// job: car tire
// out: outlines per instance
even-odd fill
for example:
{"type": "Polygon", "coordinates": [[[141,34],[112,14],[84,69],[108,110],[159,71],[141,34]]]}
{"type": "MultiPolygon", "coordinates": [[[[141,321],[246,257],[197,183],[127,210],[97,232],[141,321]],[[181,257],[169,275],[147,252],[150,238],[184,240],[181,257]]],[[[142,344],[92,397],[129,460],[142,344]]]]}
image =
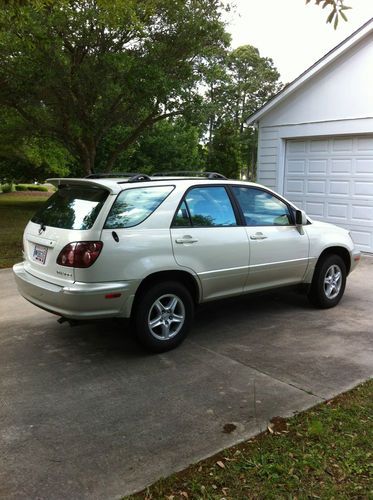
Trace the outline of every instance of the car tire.
{"type": "Polygon", "coordinates": [[[194,312],[194,304],[190,294],[186,287],[179,283],[170,281],[154,285],[146,290],[144,294],[140,297],[135,308],[134,315],[134,323],[137,340],[148,350],[158,353],[170,350],[181,344],[189,332],[192,323],[194,312]]]}
{"type": "Polygon", "coordinates": [[[318,308],[330,308],[336,306],[342,298],[345,289],[346,281],[346,265],[341,257],[333,254],[321,258],[316,266],[308,297],[311,303],[318,308]]]}

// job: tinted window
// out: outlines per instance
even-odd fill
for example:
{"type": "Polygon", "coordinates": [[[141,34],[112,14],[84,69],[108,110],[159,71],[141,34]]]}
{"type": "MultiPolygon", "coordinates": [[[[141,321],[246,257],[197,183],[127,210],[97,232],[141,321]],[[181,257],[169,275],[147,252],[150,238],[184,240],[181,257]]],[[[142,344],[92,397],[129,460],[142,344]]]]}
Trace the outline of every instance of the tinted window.
{"type": "Polygon", "coordinates": [[[139,224],[145,220],[150,214],[154,212],[170,193],[173,189],[173,186],[156,186],[152,187],[146,187],[127,189],[121,192],[118,196],[111,209],[105,225],[106,229],[128,228],[139,224]]]}
{"type": "Polygon", "coordinates": [[[73,186],[62,187],[49,198],[46,202],[36,213],[31,220],[32,222],[58,228],[81,230],[90,229],[95,221],[103,205],[109,194],[107,190],[73,186]]]}
{"type": "MultiPolygon", "coordinates": [[[[224,187],[197,187],[189,190],[185,197],[185,204],[180,207],[187,206],[190,214],[192,225],[195,227],[218,227],[237,226],[235,215],[228,195],[224,187]]],[[[180,216],[184,214],[179,210],[176,220],[180,220],[180,216]]]]}
{"type": "Polygon", "coordinates": [[[265,191],[259,189],[248,187],[242,187],[234,186],[232,188],[244,215],[246,225],[253,226],[284,226],[293,224],[287,205],[276,197],[265,191]]]}
{"type": "Polygon", "coordinates": [[[173,226],[176,227],[190,227],[191,223],[185,201],[180,205],[180,206],[176,214],[173,222],[173,226]]]}

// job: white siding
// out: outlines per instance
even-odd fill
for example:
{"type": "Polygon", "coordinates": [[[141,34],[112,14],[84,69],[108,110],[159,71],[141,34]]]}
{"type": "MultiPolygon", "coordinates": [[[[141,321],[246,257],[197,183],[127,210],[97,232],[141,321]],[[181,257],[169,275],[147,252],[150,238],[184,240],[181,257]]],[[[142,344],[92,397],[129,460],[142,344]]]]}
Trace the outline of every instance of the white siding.
{"type": "Polygon", "coordinates": [[[277,169],[279,158],[279,141],[278,139],[279,135],[278,130],[272,128],[270,129],[259,129],[258,148],[257,179],[257,183],[263,184],[273,189],[276,189],[277,175],[277,169]]]}
{"type": "Polygon", "coordinates": [[[370,34],[336,60],[306,82],[261,118],[261,126],[281,126],[287,124],[297,124],[373,117],[373,34],[370,34]]]}

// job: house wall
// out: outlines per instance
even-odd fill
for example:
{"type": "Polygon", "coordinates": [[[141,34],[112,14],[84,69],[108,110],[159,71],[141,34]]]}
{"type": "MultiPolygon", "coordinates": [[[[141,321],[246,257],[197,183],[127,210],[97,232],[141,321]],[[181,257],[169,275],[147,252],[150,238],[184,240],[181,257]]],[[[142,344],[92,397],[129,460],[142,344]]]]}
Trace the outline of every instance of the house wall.
{"type": "Polygon", "coordinates": [[[260,119],[259,126],[257,181],[283,194],[283,183],[286,139],[301,137],[335,136],[350,134],[365,134],[373,132],[373,35],[371,32],[357,44],[306,82],[260,119]]]}

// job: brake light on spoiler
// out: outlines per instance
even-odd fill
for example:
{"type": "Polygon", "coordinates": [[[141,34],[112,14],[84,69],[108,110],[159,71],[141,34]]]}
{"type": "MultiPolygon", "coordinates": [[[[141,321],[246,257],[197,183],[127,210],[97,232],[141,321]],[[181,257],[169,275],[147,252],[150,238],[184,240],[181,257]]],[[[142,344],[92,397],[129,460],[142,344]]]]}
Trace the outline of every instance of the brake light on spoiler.
{"type": "Polygon", "coordinates": [[[81,268],[88,268],[96,261],[103,247],[103,242],[99,241],[84,241],[82,242],[73,242],[66,245],[61,251],[57,258],[57,264],[68,267],[81,268]]]}

